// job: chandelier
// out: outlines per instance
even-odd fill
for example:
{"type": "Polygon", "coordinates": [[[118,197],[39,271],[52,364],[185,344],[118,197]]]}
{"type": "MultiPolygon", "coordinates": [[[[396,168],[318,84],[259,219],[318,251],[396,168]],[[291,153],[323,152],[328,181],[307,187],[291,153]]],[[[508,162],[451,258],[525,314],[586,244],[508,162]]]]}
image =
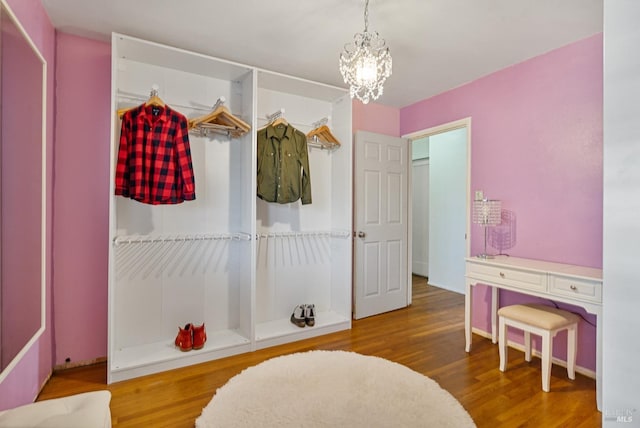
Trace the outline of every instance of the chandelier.
{"type": "Polygon", "coordinates": [[[355,33],[353,42],[345,45],[344,51],[340,54],[339,67],[345,83],[349,85],[351,98],[357,97],[366,105],[371,99],[376,100],[383,94],[383,85],[385,81],[392,73],[392,57],[384,39],[379,36],[377,32],[368,32],[368,8],[369,0],[365,1],[364,17],[365,27],[363,33],[355,33]]]}

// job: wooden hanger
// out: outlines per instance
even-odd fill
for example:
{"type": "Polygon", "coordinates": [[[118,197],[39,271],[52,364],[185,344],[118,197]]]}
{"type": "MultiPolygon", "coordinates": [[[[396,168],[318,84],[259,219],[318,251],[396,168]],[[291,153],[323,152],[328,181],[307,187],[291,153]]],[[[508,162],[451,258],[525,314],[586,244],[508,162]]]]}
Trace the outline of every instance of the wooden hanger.
{"type": "Polygon", "coordinates": [[[337,138],[333,134],[327,125],[322,125],[312,130],[307,134],[307,138],[311,140],[316,140],[321,143],[325,147],[330,148],[336,146],[340,146],[341,144],[337,138]]]}
{"type": "Polygon", "coordinates": [[[149,99],[145,104],[147,106],[152,106],[165,108],[165,103],[156,95],[152,95],[149,99]]]}
{"type": "Polygon", "coordinates": [[[289,124],[285,118],[284,117],[284,108],[281,108],[281,109],[274,113],[266,116],[267,118],[267,122],[260,130],[267,128],[269,126],[274,126],[282,125],[289,126],[289,124]]]}
{"type": "Polygon", "coordinates": [[[288,126],[289,125],[287,121],[283,116],[279,117],[269,124],[271,125],[275,127],[275,126],[282,125],[288,126]]]}
{"type": "Polygon", "coordinates": [[[223,105],[224,99],[222,96],[216,104],[212,112],[194,119],[189,120],[189,129],[197,129],[205,135],[207,130],[212,130],[226,133],[232,137],[236,138],[248,133],[251,129],[250,125],[230,112],[228,108],[223,105]]]}
{"type": "MultiPolygon", "coordinates": [[[[159,96],[157,95],[158,89],[157,85],[153,85],[151,90],[149,99],[145,103],[146,106],[152,106],[164,108],[165,104],[159,96]]],[[[118,117],[121,119],[126,112],[140,106],[133,106],[131,107],[127,107],[121,108],[117,110],[118,117]]]]}

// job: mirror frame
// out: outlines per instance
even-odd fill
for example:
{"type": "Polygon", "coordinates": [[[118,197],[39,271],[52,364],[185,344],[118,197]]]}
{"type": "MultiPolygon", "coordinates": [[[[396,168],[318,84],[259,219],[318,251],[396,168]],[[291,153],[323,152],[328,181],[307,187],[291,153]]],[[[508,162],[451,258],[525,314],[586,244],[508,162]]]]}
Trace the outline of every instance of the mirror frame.
{"type": "Polygon", "coordinates": [[[40,326],[33,335],[0,373],[0,384],[5,379],[44,333],[46,326],[46,254],[47,232],[46,224],[47,200],[47,143],[46,139],[47,135],[47,62],[5,0],[0,0],[0,14],[6,13],[8,17],[16,27],[33,52],[42,64],[42,95],[41,100],[42,108],[41,157],[42,161],[41,192],[41,250],[40,254],[41,276],[41,282],[40,293],[41,298],[40,307],[40,326]]]}

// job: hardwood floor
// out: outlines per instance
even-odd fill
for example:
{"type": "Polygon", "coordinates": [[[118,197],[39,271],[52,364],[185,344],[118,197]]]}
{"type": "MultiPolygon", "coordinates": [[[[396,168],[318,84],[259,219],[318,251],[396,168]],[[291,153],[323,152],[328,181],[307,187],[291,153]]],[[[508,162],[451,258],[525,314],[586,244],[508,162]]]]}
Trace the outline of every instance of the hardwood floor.
{"type": "Polygon", "coordinates": [[[193,427],[196,419],[218,388],[244,369],[278,355],[317,349],[332,350],[345,350],[382,357],[405,365],[435,380],[458,399],[475,421],[478,427],[601,427],[601,415],[596,408],[595,381],[577,373],[575,382],[568,380],[565,368],[553,365],[550,392],[545,394],[541,389],[540,359],[534,358],[531,363],[526,363],[522,352],[510,349],[508,370],[504,374],[499,371],[498,348],[487,339],[475,336],[472,353],[464,352],[464,296],[428,285],[425,278],[413,276],[413,304],[408,308],[355,321],[351,330],[306,340],[118,383],[106,386],[106,363],[55,372],[42,390],[38,401],[92,390],[109,389],[112,393],[111,410],[114,427],[193,427]]]}

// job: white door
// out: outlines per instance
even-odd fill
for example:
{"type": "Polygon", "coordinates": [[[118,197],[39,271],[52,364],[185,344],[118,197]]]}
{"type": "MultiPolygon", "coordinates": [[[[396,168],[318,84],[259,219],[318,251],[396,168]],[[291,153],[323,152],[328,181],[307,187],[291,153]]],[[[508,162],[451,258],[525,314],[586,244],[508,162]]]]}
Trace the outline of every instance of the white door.
{"type": "Polygon", "coordinates": [[[408,141],[400,138],[358,131],[355,137],[355,179],[354,186],[355,202],[354,212],[355,220],[354,229],[356,234],[354,247],[355,266],[354,270],[355,298],[354,318],[358,319],[404,307],[408,305],[408,260],[407,256],[408,228],[408,170],[409,166],[408,141]]]}
{"type": "Polygon", "coordinates": [[[429,266],[428,262],[429,254],[429,159],[420,159],[412,161],[412,241],[412,265],[412,273],[425,277],[429,277],[429,266]]]}

